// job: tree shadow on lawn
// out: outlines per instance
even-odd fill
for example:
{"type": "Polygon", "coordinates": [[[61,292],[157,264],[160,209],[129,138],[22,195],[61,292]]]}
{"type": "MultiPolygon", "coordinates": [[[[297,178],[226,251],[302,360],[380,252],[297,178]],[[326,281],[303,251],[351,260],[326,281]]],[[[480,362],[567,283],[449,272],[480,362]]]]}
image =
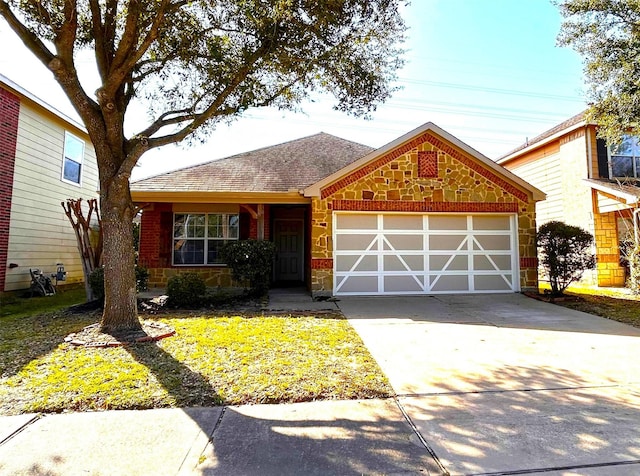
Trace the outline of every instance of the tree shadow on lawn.
{"type": "Polygon", "coordinates": [[[159,383],[173,398],[177,407],[210,406],[218,406],[224,403],[222,398],[218,394],[215,388],[211,386],[210,382],[199,373],[189,368],[163,349],[155,341],[130,345],[123,347],[136,361],[148,368],[151,373],[155,376],[159,383]]]}
{"type": "Polygon", "coordinates": [[[98,313],[84,314],[77,314],[62,312],[23,317],[13,320],[9,316],[0,318],[0,378],[8,378],[18,373],[21,369],[32,361],[53,351],[63,342],[66,336],[96,322],[100,317],[98,313]]]}

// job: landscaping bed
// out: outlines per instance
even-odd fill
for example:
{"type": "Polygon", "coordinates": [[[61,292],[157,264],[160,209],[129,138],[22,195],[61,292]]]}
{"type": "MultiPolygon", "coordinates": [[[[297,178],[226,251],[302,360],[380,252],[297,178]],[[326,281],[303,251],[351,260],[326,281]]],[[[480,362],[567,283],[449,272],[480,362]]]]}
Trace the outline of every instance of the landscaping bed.
{"type": "Polygon", "coordinates": [[[581,293],[565,293],[572,299],[559,300],[555,299],[554,304],[603,317],[634,326],[640,328],[640,300],[632,297],[627,298],[581,293]]]}

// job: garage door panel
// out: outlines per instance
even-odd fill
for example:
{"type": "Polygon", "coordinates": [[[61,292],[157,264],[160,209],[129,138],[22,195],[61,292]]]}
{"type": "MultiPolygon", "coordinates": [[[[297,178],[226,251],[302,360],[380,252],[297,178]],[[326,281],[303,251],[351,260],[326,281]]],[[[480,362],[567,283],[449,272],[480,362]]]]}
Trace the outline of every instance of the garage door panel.
{"type": "Polygon", "coordinates": [[[474,289],[480,291],[493,291],[500,290],[507,291],[511,290],[512,286],[511,280],[507,276],[501,275],[478,275],[474,277],[474,289]]]}
{"type": "Polygon", "coordinates": [[[353,251],[369,250],[375,246],[377,239],[377,235],[373,235],[365,234],[361,235],[355,234],[341,234],[336,236],[335,244],[336,250],[347,251],[355,250],[353,251]]]}
{"type": "Polygon", "coordinates": [[[376,230],[378,227],[378,219],[377,215],[357,214],[351,215],[340,214],[336,216],[336,226],[341,229],[346,230],[353,229],[376,230]]]}
{"type": "Polygon", "coordinates": [[[423,293],[425,289],[424,284],[424,278],[419,278],[412,276],[384,276],[384,291],[388,293],[423,293]]]}
{"type": "Polygon", "coordinates": [[[383,228],[386,230],[423,230],[423,217],[419,215],[387,215],[383,217],[383,228]]]}
{"type": "Polygon", "coordinates": [[[505,255],[475,255],[473,258],[473,268],[476,270],[490,270],[511,271],[511,263],[512,261],[511,256],[505,255]]]}
{"type": "Polygon", "coordinates": [[[441,215],[385,213],[347,213],[337,212],[334,224],[334,264],[335,282],[334,293],[339,294],[408,294],[472,292],[512,292],[520,289],[516,256],[517,250],[516,222],[515,215],[441,215]]]}
{"type": "Polygon", "coordinates": [[[468,257],[463,255],[431,255],[429,261],[429,271],[445,271],[468,270],[468,257]]]}
{"type": "Polygon", "coordinates": [[[472,219],[473,226],[473,230],[501,230],[510,231],[511,227],[510,220],[510,216],[473,216],[472,219]]]}
{"type": "Polygon", "coordinates": [[[373,294],[377,294],[379,288],[377,276],[359,276],[350,276],[340,280],[339,285],[339,292],[344,293],[354,293],[373,294]]]}
{"type": "Polygon", "coordinates": [[[378,260],[377,256],[371,255],[341,255],[336,257],[336,271],[342,272],[359,271],[369,271],[376,272],[378,269],[378,260]]]}
{"type": "Polygon", "coordinates": [[[430,280],[431,282],[431,292],[456,292],[469,291],[469,280],[467,275],[440,275],[436,276],[432,276],[430,280]]]}
{"type": "Polygon", "coordinates": [[[448,235],[445,234],[441,235],[429,235],[429,242],[428,246],[429,250],[439,250],[454,251],[463,248],[463,246],[466,246],[466,241],[467,237],[464,235],[448,235]]]}
{"type": "Polygon", "coordinates": [[[505,250],[503,251],[511,250],[511,237],[508,235],[474,235],[474,250],[488,251],[499,250],[505,250]]]}
{"type": "Polygon", "coordinates": [[[383,258],[383,263],[384,271],[403,271],[407,270],[412,271],[424,271],[424,255],[385,255],[383,258]]]}
{"type": "Polygon", "coordinates": [[[397,251],[406,250],[422,250],[424,245],[423,235],[384,235],[384,250],[393,250],[397,251]]]}
{"type": "Polygon", "coordinates": [[[466,216],[457,216],[437,215],[433,215],[428,217],[430,230],[466,230],[468,227],[468,221],[466,216]]]}

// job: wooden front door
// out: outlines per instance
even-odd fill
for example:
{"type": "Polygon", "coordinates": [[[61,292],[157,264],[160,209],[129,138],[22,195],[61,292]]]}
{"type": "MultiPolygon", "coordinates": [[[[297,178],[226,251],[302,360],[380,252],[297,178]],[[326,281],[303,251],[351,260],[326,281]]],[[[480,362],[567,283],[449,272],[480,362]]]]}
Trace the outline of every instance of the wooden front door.
{"type": "Polygon", "coordinates": [[[274,238],[276,248],[275,281],[303,281],[303,262],[304,258],[303,239],[304,221],[300,219],[275,219],[274,224],[275,231],[274,238]]]}

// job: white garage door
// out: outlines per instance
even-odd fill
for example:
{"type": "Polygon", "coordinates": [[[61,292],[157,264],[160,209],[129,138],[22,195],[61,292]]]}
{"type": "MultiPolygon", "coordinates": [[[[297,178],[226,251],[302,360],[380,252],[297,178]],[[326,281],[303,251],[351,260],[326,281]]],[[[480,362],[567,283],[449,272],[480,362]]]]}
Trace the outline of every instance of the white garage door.
{"type": "Polygon", "coordinates": [[[516,215],[469,215],[358,213],[335,212],[334,217],[334,295],[426,294],[449,293],[512,292],[519,291],[517,252],[516,215]]]}

